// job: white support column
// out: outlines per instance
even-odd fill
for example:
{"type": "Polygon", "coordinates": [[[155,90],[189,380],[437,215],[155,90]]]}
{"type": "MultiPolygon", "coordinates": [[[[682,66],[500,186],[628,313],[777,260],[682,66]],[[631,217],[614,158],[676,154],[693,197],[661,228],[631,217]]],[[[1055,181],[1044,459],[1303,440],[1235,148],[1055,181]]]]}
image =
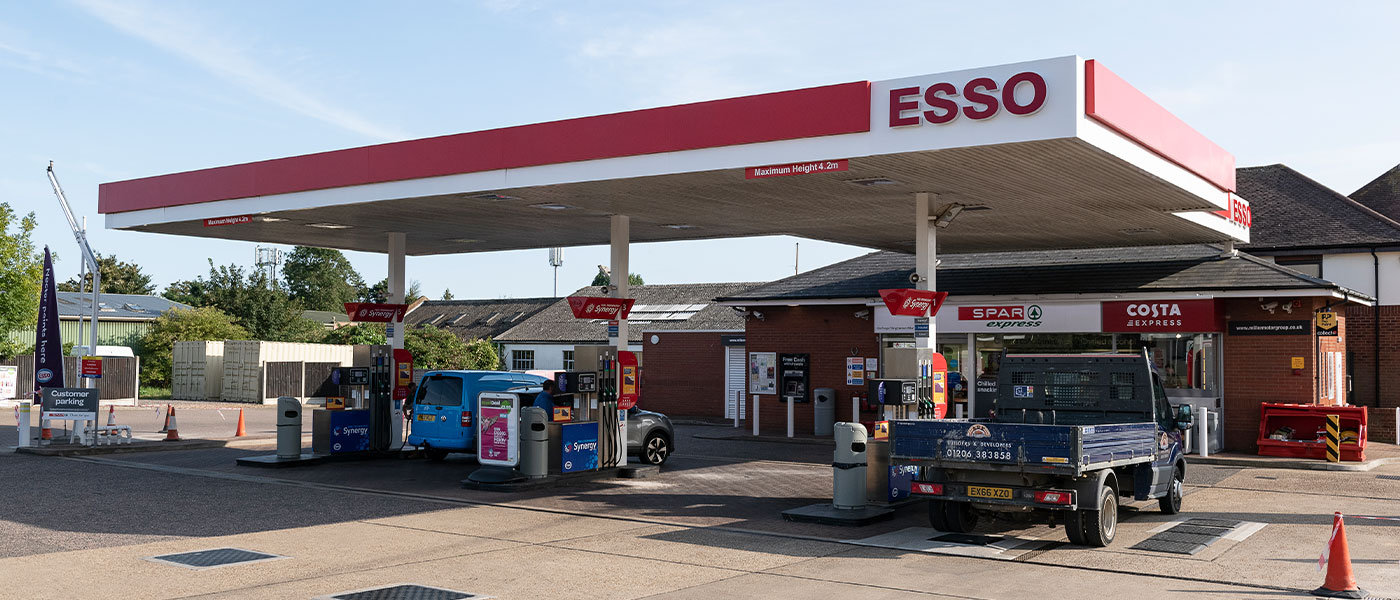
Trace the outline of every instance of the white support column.
{"type": "MultiPolygon", "coordinates": [[[[405,274],[406,234],[399,232],[388,233],[388,273],[389,303],[404,303],[406,293],[405,274]]],[[[389,341],[393,348],[400,349],[404,347],[404,323],[390,323],[394,331],[389,341]]]]}
{"type": "MultiPolygon", "coordinates": [[[[936,233],[937,229],[931,220],[933,216],[931,203],[937,201],[937,195],[921,192],[916,194],[916,273],[920,277],[915,289],[924,290],[936,290],[936,266],[937,262],[936,233]]],[[[935,318],[930,316],[928,337],[924,339],[916,337],[915,343],[918,348],[935,348],[936,335],[935,318]]]]}
{"type": "Polygon", "coordinates": [[[976,414],[976,407],[978,400],[976,396],[976,383],[980,375],[980,362],[977,350],[977,341],[975,333],[967,333],[967,340],[968,353],[967,362],[963,366],[963,373],[967,374],[967,379],[964,383],[967,389],[967,418],[974,418],[976,414]]]}
{"type": "MultiPolygon", "coordinates": [[[[630,272],[629,256],[630,242],[630,217],[623,215],[612,215],[610,221],[610,252],[611,296],[618,298],[628,298],[630,290],[629,282],[630,272]]],[[[625,466],[628,460],[627,443],[626,411],[619,411],[619,430],[618,435],[620,451],[618,466],[625,466]]],[[[616,349],[619,353],[628,349],[629,336],[627,319],[619,315],[616,349]]]]}

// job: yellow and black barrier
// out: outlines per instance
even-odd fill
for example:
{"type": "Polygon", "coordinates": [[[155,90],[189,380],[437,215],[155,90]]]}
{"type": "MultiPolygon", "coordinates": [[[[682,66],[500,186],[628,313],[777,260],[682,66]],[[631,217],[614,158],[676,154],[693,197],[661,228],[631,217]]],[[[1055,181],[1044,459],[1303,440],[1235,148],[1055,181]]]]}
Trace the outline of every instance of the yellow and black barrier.
{"type": "Polygon", "coordinates": [[[1334,414],[1330,414],[1326,416],[1326,430],[1325,434],[1326,448],[1326,457],[1328,462],[1340,462],[1340,415],[1334,414]]]}

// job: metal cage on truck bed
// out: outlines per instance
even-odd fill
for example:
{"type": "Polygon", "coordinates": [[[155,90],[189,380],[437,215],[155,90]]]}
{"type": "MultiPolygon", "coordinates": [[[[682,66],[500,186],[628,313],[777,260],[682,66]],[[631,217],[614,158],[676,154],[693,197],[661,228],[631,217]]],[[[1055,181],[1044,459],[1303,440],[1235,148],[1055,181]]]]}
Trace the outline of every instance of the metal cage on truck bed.
{"type": "Polygon", "coordinates": [[[1074,425],[1144,422],[1153,422],[1153,383],[1150,371],[1144,368],[1145,356],[1136,354],[1072,355],[1046,355],[1004,355],[1000,367],[994,417],[996,422],[1074,425]]]}

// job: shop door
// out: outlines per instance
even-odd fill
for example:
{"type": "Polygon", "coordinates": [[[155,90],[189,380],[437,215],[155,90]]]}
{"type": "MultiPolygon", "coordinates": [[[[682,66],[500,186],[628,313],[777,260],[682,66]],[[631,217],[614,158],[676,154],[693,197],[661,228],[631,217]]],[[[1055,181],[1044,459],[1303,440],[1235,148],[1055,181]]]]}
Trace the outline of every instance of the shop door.
{"type": "Polygon", "coordinates": [[[745,348],[741,346],[726,346],[725,395],[725,419],[734,419],[736,409],[739,419],[746,419],[746,357],[745,348]]]}

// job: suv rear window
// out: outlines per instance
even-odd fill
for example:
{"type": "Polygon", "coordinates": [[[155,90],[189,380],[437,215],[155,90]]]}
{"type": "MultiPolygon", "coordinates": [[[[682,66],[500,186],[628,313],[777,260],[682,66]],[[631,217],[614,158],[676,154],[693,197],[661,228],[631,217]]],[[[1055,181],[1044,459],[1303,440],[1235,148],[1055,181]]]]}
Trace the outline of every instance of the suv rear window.
{"type": "Polygon", "coordinates": [[[414,404],[423,405],[450,406],[460,406],[462,400],[463,380],[457,377],[435,376],[424,380],[420,386],[414,404]]]}

